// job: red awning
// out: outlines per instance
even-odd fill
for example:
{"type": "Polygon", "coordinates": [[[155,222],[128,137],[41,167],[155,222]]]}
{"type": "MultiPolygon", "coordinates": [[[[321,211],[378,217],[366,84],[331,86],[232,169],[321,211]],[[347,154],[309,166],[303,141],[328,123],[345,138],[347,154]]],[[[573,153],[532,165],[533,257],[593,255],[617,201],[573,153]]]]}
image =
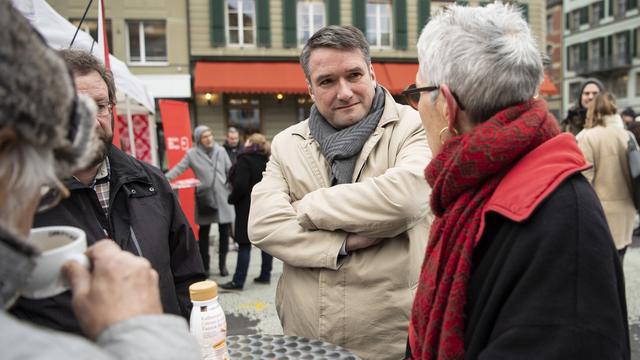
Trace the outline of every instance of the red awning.
{"type": "Polygon", "coordinates": [[[541,95],[546,96],[558,95],[559,93],[558,89],[557,88],[550,79],[547,73],[545,73],[544,76],[543,82],[541,83],[539,91],[541,95]]]}
{"type": "Polygon", "coordinates": [[[212,92],[233,93],[307,93],[307,87],[303,72],[298,63],[278,62],[197,62],[195,69],[195,80],[194,89],[196,93],[212,92]]]}
{"type": "MultiPolygon", "coordinates": [[[[195,67],[195,80],[194,89],[196,93],[214,92],[231,93],[273,93],[306,94],[308,90],[302,69],[298,62],[208,62],[198,61],[195,67]]],[[[418,68],[418,64],[390,63],[374,63],[373,66],[378,82],[388,89],[392,94],[397,95],[409,84],[415,82],[415,75],[418,68]]]]}

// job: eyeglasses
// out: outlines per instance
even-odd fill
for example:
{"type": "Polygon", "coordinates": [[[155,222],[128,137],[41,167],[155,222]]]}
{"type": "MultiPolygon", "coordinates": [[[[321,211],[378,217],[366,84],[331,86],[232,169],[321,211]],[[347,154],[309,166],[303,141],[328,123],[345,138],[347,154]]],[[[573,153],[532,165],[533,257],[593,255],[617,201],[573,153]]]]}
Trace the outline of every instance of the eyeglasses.
{"type": "Polygon", "coordinates": [[[407,101],[407,103],[415,109],[418,110],[418,105],[420,98],[422,92],[431,92],[439,89],[438,85],[433,86],[421,87],[420,88],[416,87],[416,84],[411,84],[406,87],[402,94],[407,101]]]}
{"type": "Polygon", "coordinates": [[[42,185],[40,189],[40,201],[36,210],[37,214],[51,209],[58,205],[62,199],[69,197],[70,194],[69,191],[59,180],[55,179],[52,184],[42,185]]]}
{"type": "MultiPolygon", "coordinates": [[[[406,87],[402,94],[407,101],[407,103],[415,109],[418,110],[418,105],[420,98],[422,92],[430,92],[440,89],[439,85],[422,87],[418,88],[415,84],[411,84],[406,87]]],[[[464,111],[466,109],[460,101],[456,93],[452,91],[452,95],[456,101],[460,110],[464,111]]]]}
{"type": "Polygon", "coordinates": [[[109,102],[99,102],[101,103],[96,103],[97,107],[97,116],[102,117],[109,116],[107,115],[111,114],[112,108],[112,104],[109,102]]]}

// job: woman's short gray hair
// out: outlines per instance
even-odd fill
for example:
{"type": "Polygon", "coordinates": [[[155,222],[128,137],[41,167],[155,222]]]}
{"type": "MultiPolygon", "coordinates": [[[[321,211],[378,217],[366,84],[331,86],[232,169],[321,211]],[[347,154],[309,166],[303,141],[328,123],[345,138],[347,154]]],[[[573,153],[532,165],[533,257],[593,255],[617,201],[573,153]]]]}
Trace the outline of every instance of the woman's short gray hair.
{"type": "MultiPolygon", "coordinates": [[[[542,56],[527,23],[516,6],[495,3],[482,7],[467,7],[452,5],[429,21],[421,33],[417,44],[421,78],[429,85],[437,85],[446,84],[457,96],[474,123],[485,121],[505,107],[525,101],[535,96],[543,77],[543,69],[542,56]]],[[[436,98],[438,93],[434,92],[432,100],[436,98]]]]}

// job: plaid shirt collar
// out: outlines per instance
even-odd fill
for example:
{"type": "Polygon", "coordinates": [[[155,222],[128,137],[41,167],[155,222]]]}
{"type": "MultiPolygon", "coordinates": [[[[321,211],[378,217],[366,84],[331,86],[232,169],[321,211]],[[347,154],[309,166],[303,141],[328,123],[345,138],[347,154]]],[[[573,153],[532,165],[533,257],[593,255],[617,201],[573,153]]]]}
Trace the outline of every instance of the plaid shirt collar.
{"type": "Polygon", "coordinates": [[[98,171],[94,180],[90,187],[93,188],[103,209],[106,213],[108,212],[110,191],[110,175],[111,169],[108,157],[106,157],[98,171]]]}

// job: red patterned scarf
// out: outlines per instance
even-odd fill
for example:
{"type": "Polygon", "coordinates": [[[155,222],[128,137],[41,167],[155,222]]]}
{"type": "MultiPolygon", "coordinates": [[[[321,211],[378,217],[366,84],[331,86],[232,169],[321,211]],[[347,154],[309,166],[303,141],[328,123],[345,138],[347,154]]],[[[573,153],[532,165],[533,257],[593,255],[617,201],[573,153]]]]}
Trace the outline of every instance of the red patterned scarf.
{"type": "Polygon", "coordinates": [[[425,177],[433,189],[430,205],[436,217],[433,223],[410,320],[409,336],[412,353],[415,359],[464,359],[465,306],[467,293],[466,288],[471,272],[473,250],[479,237],[482,209],[504,176],[520,158],[559,133],[556,120],[548,113],[546,103],[540,100],[531,100],[524,103],[507,108],[476,127],[472,132],[456,137],[445,143],[442,150],[425,169],[425,177]]]}

